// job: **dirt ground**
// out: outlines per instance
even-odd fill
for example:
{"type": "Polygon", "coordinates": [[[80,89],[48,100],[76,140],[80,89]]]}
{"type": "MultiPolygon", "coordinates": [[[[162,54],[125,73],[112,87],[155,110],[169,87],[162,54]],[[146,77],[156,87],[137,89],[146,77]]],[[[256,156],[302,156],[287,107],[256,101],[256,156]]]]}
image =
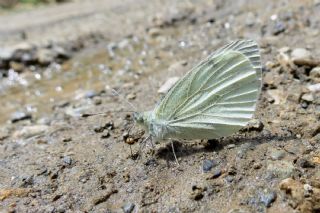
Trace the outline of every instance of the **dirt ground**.
{"type": "Polygon", "coordinates": [[[78,1],[24,11],[7,12],[0,16],[0,74],[0,97],[2,108],[0,118],[0,212],[201,212],[234,213],[268,212],[287,213],[295,212],[312,213],[320,212],[320,67],[320,1],[252,1],[248,0],[230,1],[192,1],[140,0],[110,1],[95,0],[91,1],[78,1]],[[263,71],[263,85],[255,117],[249,125],[230,137],[205,141],[173,141],[180,166],[176,164],[169,143],[156,144],[155,148],[149,143],[139,152],[140,143],[146,136],[137,126],[133,126],[131,113],[116,111],[132,111],[131,103],[141,111],[150,110],[161,97],[157,91],[169,78],[182,75],[209,53],[230,41],[241,38],[255,39],[261,47],[263,71]],[[82,113],[110,112],[102,115],[83,118],[82,113]],[[115,89],[120,95],[113,94],[110,89],[115,89]]]}

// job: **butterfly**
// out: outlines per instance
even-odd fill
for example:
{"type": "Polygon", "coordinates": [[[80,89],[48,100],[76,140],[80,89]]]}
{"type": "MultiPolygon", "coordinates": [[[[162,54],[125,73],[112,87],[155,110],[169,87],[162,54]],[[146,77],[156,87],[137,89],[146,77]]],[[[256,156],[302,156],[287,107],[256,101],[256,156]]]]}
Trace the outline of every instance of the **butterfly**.
{"type": "Polygon", "coordinates": [[[213,139],[231,135],[245,126],[252,118],[255,111],[256,105],[261,89],[261,78],[262,74],[261,65],[261,59],[258,46],[256,42],[252,40],[240,40],[229,43],[211,54],[183,76],[168,92],[153,110],[144,112],[135,112],[133,115],[134,121],[146,129],[153,141],[162,141],[168,139],[213,139]]]}

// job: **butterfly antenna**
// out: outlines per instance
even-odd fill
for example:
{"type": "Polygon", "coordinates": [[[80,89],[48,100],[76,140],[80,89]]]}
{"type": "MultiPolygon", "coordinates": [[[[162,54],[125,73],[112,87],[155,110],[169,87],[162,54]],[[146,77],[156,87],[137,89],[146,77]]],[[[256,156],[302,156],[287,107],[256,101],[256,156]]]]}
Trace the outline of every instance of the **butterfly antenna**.
{"type": "Polygon", "coordinates": [[[111,89],[112,93],[117,96],[121,98],[124,102],[128,103],[135,111],[137,111],[137,107],[136,107],[129,101],[115,90],[116,89],[111,89]]]}

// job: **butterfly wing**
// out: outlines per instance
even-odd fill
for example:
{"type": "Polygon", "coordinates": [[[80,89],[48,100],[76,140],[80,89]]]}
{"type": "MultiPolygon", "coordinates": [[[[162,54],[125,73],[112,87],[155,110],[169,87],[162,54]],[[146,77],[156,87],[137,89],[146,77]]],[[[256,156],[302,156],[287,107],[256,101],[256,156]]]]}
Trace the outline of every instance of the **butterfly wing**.
{"type": "Polygon", "coordinates": [[[155,120],[165,123],[168,129],[167,138],[206,139],[216,138],[229,135],[237,131],[248,123],[254,113],[261,86],[261,66],[259,50],[255,42],[247,40],[233,42],[218,50],[207,58],[181,78],[167,94],[153,112],[155,120]]]}

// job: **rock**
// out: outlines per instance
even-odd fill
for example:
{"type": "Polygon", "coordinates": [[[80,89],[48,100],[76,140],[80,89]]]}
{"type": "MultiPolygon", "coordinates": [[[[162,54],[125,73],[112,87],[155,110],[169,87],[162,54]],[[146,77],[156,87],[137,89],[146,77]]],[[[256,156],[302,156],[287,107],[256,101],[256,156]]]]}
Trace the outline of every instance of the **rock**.
{"type": "Polygon", "coordinates": [[[124,213],[130,213],[134,210],[135,204],[131,203],[128,203],[122,206],[122,208],[124,213]]]}
{"type": "Polygon", "coordinates": [[[48,131],[49,130],[49,126],[45,125],[35,125],[33,126],[25,126],[20,130],[18,130],[13,133],[13,137],[17,139],[25,139],[42,134],[48,131]]]}
{"type": "Polygon", "coordinates": [[[47,65],[54,61],[57,55],[55,52],[49,49],[39,49],[37,52],[37,56],[38,62],[42,65],[47,65]]]}
{"type": "Polygon", "coordinates": [[[264,124],[258,119],[253,119],[249,121],[247,127],[249,131],[262,131],[264,127],[264,124]]]}
{"type": "Polygon", "coordinates": [[[313,186],[307,186],[298,181],[291,178],[287,178],[287,179],[282,180],[279,185],[279,188],[284,191],[285,191],[285,195],[291,200],[289,203],[291,206],[299,212],[306,213],[312,212],[316,212],[319,210],[320,202],[320,188],[313,186]]]}
{"type": "Polygon", "coordinates": [[[301,100],[305,101],[309,103],[312,103],[314,100],[313,94],[311,93],[306,93],[308,94],[304,94],[301,96],[301,100]]]}
{"type": "Polygon", "coordinates": [[[148,34],[152,37],[156,37],[160,35],[161,33],[161,32],[160,28],[154,27],[152,29],[151,27],[148,31],[148,34]]]}
{"type": "Polygon", "coordinates": [[[262,202],[266,207],[270,207],[272,203],[276,200],[277,196],[276,192],[272,191],[268,189],[265,190],[261,192],[259,198],[260,196],[260,202],[262,202]]]}
{"type": "Polygon", "coordinates": [[[228,149],[233,149],[235,146],[235,144],[229,144],[225,147],[228,149]]]}
{"type": "Polygon", "coordinates": [[[63,158],[63,162],[67,165],[71,165],[72,164],[72,160],[70,156],[64,156],[63,158]]]}
{"type": "Polygon", "coordinates": [[[267,94],[272,98],[273,104],[277,105],[282,104],[284,104],[286,100],[286,93],[281,89],[269,89],[271,90],[267,90],[267,94]]]}
{"type": "Polygon", "coordinates": [[[8,128],[2,128],[4,127],[0,128],[0,141],[5,139],[9,137],[9,132],[8,128]]]}
{"type": "Polygon", "coordinates": [[[11,69],[12,69],[17,72],[22,72],[24,70],[25,66],[21,63],[13,61],[10,61],[9,65],[11,69]]]}
{"type": "Polygon", "coordinates": [[[203,161],[203,165],[202,166],[203,172],[205,172],[205,173],[210,171],[213,167],[217,166],[219,164],[215,161],[213,160],[209,160],[207,159],[203,161]]]}
{"type": "Polygon", "coordinates": [[[309,75],[314,81],[319,82],[320,82],[320,67],[316,67],[314,68],[310,71],[309,75]]]}
{"type": "Polygon", "coordinates": [[[294,173],[295,169],[295,168],[291,162],[285,161],[268,161],[267,171],[271,176],[281,178],[285,178],[289,177],[294,173]]]}
{"type": "Polygon", "coordinates": [[[293,50],[291,54],[291,57],[293,61],[296,60],[300,60],[311,59],[312,54],[311,53],[311,52],[303,48],[297,48],[293,50]]]}
{"type": "Polygon", "coordinates": [[[272,160],[279,160],[283,159],[286,153],[284,150],[280,150],[272,148],[271,147],[268,151],[268,153],[272,160]]]}
{"type": "Polygon", "coordinates": [[[315,166],[316,166],[314,162],[310,161],[307,159],[303,158],[299,158],[296,163],[296,164],[302,168],[315,168],[315,166]]]}
{"type": "Polygon", "coordinates": [[[166,94],[179,79],[179,77],[172,77],[170,78],[159,88],[158,93],[161,94],[166,94]]]}
{"type": "Polygon", "coordinates": [[[170,66],[168,69],[169,72],[176,73],[182,73],[180,72],[184,71],[185,67],[186,66],[188,62],[184,60],[180,61],[179,61],[171,65],[170,66]]]}
{"type": "Polygon", "coordinates": [[[315,84],[307,86],[307,87],[310,91],[315,93],[320,91],[320,83],[316,84],[315,84]]]}
{"type": "Polygon", "coordinates": [[[31,119],[32,118],[31,114],[21,111],[16,111],[18,112],[15,112],[12,114],[11,115],[10,121],[13,123],[23,120],[31,119]]]}
{"type": "Polygon", "coordinates": [[[311,52],[303,48],[297,48],[292,51],[291,56],[293,63],[299,66],[307,66],[314,67],[320,64],[320,62],[313,59],[312,56],[311,52]]]}
{"type": "Polygon", "coordinates": [[[10,61],[8,60],[12,59],[14,52],[14,50],[9,48],[0,48],[0,60],[6,61],[10,61]]]}
{"type": "Polygon", "coordinates": [[[97,92],[96,92],[92,90],[88,90],[90,91],[86,91],[84,95],[84,97],[90,99],[97,96],[98,95],[97,92]]]}
{"type": "Polygon", "coordinates": [[[272,34],[274,35],[278,35],[283,32],[285,32],[286,28],[286,26],[283,22],[279,21],[275,22],[275,23],[272,30],[272,34]]]}

